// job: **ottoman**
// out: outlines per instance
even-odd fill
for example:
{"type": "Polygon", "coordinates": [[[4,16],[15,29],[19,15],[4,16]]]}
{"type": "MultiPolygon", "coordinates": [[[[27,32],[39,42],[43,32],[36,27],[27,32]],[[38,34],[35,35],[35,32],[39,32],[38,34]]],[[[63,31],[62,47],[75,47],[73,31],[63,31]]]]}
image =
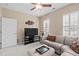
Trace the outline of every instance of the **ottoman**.
{"type": "Polygon", "coordinates": [[[55,49],[44,44],[42,45],[37,47],[29,50],[27,52],[29,56],[50,56],[54,55],[55,51],[55,49]],[[45,46],[49,48],[49,50],[43,54],[39,54],[36,50],[38,48],[42,46],[45,46]]]}

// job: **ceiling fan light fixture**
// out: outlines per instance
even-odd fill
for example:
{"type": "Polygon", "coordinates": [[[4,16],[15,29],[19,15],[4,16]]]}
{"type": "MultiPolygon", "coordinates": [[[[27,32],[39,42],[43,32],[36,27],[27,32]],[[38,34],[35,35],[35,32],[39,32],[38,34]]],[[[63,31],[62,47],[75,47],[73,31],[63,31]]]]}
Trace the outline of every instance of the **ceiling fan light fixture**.
{"type": "Polygon", "coordinates": [[[41,9],[43,7],[39,4],[38,3],[35,7],[37,8],[35,9],[41,9]]]}

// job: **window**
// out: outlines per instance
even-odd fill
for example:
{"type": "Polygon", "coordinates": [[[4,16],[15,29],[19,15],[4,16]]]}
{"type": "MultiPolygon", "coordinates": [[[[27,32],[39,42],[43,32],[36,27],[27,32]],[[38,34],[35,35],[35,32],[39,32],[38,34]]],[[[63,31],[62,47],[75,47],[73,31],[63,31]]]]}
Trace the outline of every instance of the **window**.
{"type": "Polygon", "coordinates": [[[43,29],[45,37],[47,34],[48,36],[49,30],[49,19],[45,20],[44,19],[43,25],[43,29]]]}
{"type": "Polygon", "coordinates": [[[78,18],[79,16],[79,12],[75,12],[73,13],[64,15],[63,18],[63,35],[66,36],[79,36],[79,22],[78,18]]]}

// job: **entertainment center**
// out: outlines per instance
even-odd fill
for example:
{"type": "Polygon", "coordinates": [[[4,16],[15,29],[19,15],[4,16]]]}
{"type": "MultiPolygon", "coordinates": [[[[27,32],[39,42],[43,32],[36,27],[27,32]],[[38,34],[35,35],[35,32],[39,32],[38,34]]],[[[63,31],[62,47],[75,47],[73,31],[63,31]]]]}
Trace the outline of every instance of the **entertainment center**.
{"type": "Polygon", "coordinates": [[[36,41],[39,41],[40,37],[39,35],[38,37],[38,28],[24,28],[24,44],[32,43],[36,41]]]}

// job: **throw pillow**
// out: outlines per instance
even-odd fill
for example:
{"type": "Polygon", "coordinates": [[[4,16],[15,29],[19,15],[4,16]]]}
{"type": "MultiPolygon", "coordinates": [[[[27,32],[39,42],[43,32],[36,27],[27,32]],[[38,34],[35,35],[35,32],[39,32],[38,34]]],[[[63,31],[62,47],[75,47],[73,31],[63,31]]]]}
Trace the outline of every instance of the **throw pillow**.
{"type": "Polygon", "coordinates": [[[51,41],[55,41],[56,40],[56,36],[54,36],[48,35],[47,40],[51,41]]]}
{"type": "Polygon", "coordinates": [[[71,46],[71,49],[77,53],[79,54],[79,40],[75,41],[74,41],[71,46]]]}

